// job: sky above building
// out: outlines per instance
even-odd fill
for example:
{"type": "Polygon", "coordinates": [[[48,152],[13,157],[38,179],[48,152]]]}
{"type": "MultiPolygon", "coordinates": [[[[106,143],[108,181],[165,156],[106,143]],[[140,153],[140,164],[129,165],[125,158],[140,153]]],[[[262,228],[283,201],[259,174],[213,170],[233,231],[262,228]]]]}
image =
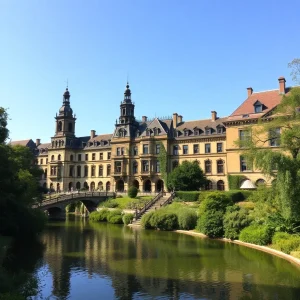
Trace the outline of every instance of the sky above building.
{"type": "Polygon", "coordinates": [[[287,64],[300,54],[300,31],[299,22],[300,0],[243,1],[161,0],[91,0],[87,1],[71,0],[30,0],[24,1],[0,0],[0,106],[8,108],[10,137],[13,140],[42,138],[42,142],[49,142],[55,131],[55,116],[62,104],[62,96],[68,82],[71,98],[71,105],[77,117],[76,136],[87,136],[93,128],[97,134],[113,133],[115,121],[119,116],[119,105],[122,100],[127,78],[132,92],[132,99],[135,103],[135,114],[138,120],[144,115],[150,118],[171,116],[175,112],[182,115],[184,120],[209,119],[212,110],[216,110],[219,116],[229,116],[247,97],[246,87],[252,87],[255,91],[278,89],[278,77],[285,76],[288,86],[293,85],[287,64]]]}

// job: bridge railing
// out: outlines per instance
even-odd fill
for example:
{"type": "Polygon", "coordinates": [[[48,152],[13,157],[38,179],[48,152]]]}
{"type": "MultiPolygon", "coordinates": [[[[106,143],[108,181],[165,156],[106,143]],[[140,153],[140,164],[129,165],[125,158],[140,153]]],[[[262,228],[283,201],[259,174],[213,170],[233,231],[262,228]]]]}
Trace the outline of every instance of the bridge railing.
{"type": "Polygon", "coordinates": [[[165,206],[171,203],[172,203],[172,202],[175,197],[175,192],[172,192],[169,198],[167,198],[164,202],[160,204],[161,207],[165,206]]]}
{"type": "Polygon", "coordinates": [[[55,203],[61,202],[78,198],[97,197],[111,197],[115,198],[115,193],[113,192],[103,191],[105,192],[81,192],[68,194],[64,194],[51,198],[51,196],[47,199],[45,199],[41,202],[34,205],[33,207],[41,207],[55,203]]]}

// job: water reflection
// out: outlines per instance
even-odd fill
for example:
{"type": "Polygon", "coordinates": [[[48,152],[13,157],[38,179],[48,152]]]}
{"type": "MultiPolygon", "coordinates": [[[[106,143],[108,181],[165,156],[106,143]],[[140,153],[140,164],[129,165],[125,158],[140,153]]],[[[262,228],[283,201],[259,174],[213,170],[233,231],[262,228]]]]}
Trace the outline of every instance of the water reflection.
{"type": "Polygon", "coordinates": [[[39,295],[53,299],[193,299],[290,299],[299,299],[300,291],[300,269],[281,259],[254,250],[233,245],[170,232],[157,232],[132,229],[125,226],[114,225],[103,223],[90,223],[84,219],[68,220],[64,223],[50,223],[48,229],[42,236],[42,240],[46,247],[43,264],[38,271],[43,272],[46,266],[50,274],[44,278],[44,284],[39,295]]]}

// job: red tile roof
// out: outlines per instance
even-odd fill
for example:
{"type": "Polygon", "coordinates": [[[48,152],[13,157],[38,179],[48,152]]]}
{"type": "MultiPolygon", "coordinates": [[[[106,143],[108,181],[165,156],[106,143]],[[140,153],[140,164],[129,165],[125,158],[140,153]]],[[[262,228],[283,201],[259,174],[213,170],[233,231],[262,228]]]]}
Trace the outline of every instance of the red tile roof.
{"type": "Polygon", "coordinates": [[[30,141],[33,141],[30,139],[26,139],[28,140],[23,140],[13,141],[9,143],[11,146],[21,145],[22,146],[27,146],[30,141]]]}

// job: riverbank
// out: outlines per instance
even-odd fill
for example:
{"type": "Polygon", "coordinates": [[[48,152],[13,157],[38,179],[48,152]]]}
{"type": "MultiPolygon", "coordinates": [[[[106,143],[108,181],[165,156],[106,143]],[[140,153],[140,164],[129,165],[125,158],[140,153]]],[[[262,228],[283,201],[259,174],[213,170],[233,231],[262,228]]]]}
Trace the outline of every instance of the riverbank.
{"type": "MultiPolygon", "coordinates": [[[[298,259],[292,256],[280,251],[271,248],[266,246],[261,246],[236,240],[232,240],[224,238],[216,238],[215,240],[232,243],[262,251],[277,256],[286,260],[300,267],[300,259],[298,259]]],[[[194,231],[180,230],[175,230],[175,232],[190,235],[199,237],[204,238],[209,238],[209,237],[202,233],[194,231]]]]}

